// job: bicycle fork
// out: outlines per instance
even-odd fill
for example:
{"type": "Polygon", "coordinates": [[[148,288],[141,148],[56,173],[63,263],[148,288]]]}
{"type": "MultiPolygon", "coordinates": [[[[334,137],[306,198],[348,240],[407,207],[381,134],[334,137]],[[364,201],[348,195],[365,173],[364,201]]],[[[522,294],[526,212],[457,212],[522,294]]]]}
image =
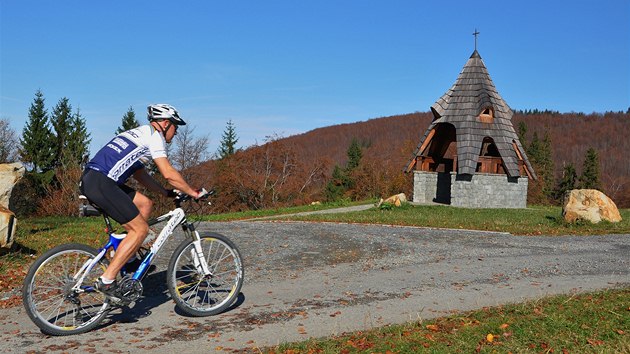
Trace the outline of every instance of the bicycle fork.
{"type": "Polygon", "coordinates": [[[203,253],[203,250],[201,246],[201,239],[197,231],[193,229],[193,241],[192,243],[194,247],[191,251],[191,255],[195,268],[201,273],[205,276],[211,276],[213,275],[209,267],[206,259],[203,253]]]}

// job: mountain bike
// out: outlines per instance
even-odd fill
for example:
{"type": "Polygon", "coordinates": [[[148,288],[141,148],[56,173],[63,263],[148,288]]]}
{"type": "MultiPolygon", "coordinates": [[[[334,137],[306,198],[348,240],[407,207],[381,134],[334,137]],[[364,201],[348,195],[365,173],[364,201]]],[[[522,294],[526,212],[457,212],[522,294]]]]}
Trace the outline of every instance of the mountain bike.
{"type": "Polygon", "coordinates": [[[83,244],[73,243],[60,245],[51,249],[38,258],[30,268],[25,278],[23,288],[23,301],[27,314],[43,333],[60,336],[84,333],[96,328],[111,310],[135,303],[141,296],[143,289],[141,281],[148,272],[153,260],[175,229],[180,226],[187,237],[174,251],[167,266],[166,279],[169,292],[177,307],[186,314],[192,316],[207,316],[221,313],[230,307],[238,298],[244,277],[244,270],[239,250],[231,240],[224,236],[213,232],[198,233],[193,222],[188,222],[182,203],[196,201],[207,198],[211,193],[206,193],[205,198],[195,199],[179,192],[174,199],[175,208],[167,213],[147,222],[151,226],[165,221],[165,225],[149,249],[144,249],[139,267],[134,271],[127,271],[127,265],[122,268],[118,280],[121,299],[112,299],[95,290],[93,284],[106,269],[110,258],[126,234],[115,234],[109,216],[95,205],[84,203],[81,207],[82,216],[103,216],[109,237],[107,243],[98,250],[83,244]]]}

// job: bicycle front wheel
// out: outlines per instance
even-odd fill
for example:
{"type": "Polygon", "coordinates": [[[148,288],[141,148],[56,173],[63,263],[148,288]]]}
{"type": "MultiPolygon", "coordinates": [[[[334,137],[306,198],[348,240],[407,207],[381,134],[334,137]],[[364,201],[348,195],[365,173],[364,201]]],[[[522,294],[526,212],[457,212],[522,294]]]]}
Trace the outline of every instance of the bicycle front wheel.
{"type": "Polygon", "coordinates": [[[26,312],[33,322],[46,334],[60,336],[83,333],[95,328],[106,315],[109,304],[104,294],[95,291],[92,286],[98,277],[105,271],[107,264],[105,259],[100,260],[85,277],[82,284],[76,286],[81,268],[89,261],[98,255],[98,251],[91,247],[80,244],[64,244],[51,249],[36,260],[25,277],[23,288],[23,302],[26,312]]]}
{"type": "Polygon", "coordinates": [[[188,240],[181,243],[175,251],[170,261],[167,271],[167,284],[172,297],[178,307],[187,314],[193,316],[207,316],[221,313],[234,303],[238,296],[243,282],[244,272],[240,254],[236,246],[225,236],[215,233],[201,234],[201,246],[211,274],[205,276],[202,270],[192,241],[188,240]]]}

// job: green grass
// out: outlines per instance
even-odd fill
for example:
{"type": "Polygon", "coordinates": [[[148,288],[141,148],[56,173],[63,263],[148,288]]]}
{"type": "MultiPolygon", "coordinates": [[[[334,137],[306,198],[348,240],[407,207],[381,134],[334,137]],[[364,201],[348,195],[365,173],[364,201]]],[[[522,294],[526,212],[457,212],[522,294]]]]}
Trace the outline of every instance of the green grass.
{"type": "Polygon", "coordinates": [[[405,204],[398,208],[384,209],[374,208],[365,211],[339,214],[321,214],[305,216],[292,216],[287,218],[291,220],[368,223],[444,228],[468,229],[507,232],[517,235],[588,235],[630,233],[630,209],[619,210],[623,220],[617,224],[603,221],[597,224],[582,222],[571,224],[565,222],[562,217],[560,207],[538,206],[532,206],[526,209],[473,209],[434,205],[414,206],[410,204],[405,204]]]}
{"type": "Polygon", "coordinates": [[[606,290],[587,294],[556,296],[529,302],[484,309],[431,320],[390,326],[363,332],[350,333],[335,337],[303,341],[260,350],[267,353],[473,353],[630,353],[630,288],[606,290]]]}
{"type": "Polygon", "coordinates": [[[104,231],[104,224],[101,218],[87,218],[49,217],[47,218],[29,218],[18,221],[14,244],[11,251],[0,256],[0,274],[7,272],[7,270],[24,265],[31,262],[35,258],[56,245],[75,242],[82,243],[97,247],[103,244],[107,237],[104,231]]]}
{"type": "Polygon", "coordinates": [[[204,216],[195,217],[196,220],[209,221],[227,221],[242,220],[265,217],[292,214],[296,213],[331,209],[348,206],[364,204],[369,202],[358,202],[340,201],[340,202],[306,205],[290,207],[270,209],[254,210],[218,214],[202,215],[204,216]]]}

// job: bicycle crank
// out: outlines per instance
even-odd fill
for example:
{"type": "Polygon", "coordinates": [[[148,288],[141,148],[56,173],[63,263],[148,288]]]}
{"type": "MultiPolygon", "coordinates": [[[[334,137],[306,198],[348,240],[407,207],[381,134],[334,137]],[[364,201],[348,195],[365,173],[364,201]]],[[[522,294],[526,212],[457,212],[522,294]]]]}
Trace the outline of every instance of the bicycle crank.
{"type": "Polygon", "coordinates": [[[129,276],[125,276],[121,281],[119,285],[119,290],[122,302],[128,304],[137,301],[140,297],[143,291],[143,287],[140,281],[133,279],[129,276]]]}

